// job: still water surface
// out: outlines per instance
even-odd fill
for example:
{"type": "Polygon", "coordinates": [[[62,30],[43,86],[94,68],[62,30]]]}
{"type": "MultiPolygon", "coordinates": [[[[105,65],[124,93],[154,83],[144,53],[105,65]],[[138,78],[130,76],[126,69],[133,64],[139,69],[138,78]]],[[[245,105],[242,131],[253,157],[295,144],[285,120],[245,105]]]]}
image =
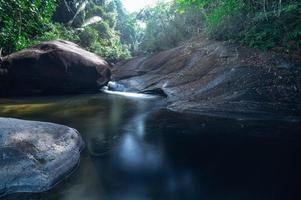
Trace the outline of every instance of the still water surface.
{"type": "Polygon", "coordinates": [[[2,199],[10,200],[150,200],[202,199],[207,200],[252,200],[301,199],[301,126],[300,122],[264,121],[248,121],[218,118],[196,115],[175,113],[164,109],[164,99],[125,97],[107,94],[99,94],[70,97],[60,97],[9,99],[0,101],[0,116],[54,122],[74,127],[80,131],[86,143],[86,147],[82,153],[80,165],[72,174],[50,191],[38,194],[20,194],[7,196],[2,199]]]}

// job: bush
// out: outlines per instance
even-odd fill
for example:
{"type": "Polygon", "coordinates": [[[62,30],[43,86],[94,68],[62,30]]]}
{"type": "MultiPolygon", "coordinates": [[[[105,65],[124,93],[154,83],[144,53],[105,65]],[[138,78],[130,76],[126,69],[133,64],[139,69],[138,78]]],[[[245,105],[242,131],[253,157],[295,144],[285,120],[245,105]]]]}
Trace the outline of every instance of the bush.
{"type": "Polygon", "coordinates": [[[178,8],[176,3],[161,3],[154,7],[146,9],[136,17],[143,22],[146,26],[140,47],[142,52],[155,52],[164,50],[172,48],[178,45],[188,39],[198,36],[199,32],[199,26],[200,16],[199,11],[194,8],[189,7],[189,12],[176,12],[178,8]]]}
{"type": "Polygon", "coordinates": [[[301,3],[295,3],[290,3],[284,4],[279,11],[275,13],[275,8],[270,8],[273,10],[259,11],[254,13],[253,17],[248,20],[249,24],[246,25],[243,33],[241,36],[241,40],[248,45],[254,47],[259,48],[265,50],[275,47],[281,47],[287,51],[296,51],[300,48],[301,36],[301,3]]]}
{"type": "Polygon", "coordinates": [[[0,45],[3,49],[3,53],[6,54],[22,49],[28,46],[31,40],[36,36],[41,36],[47,28],[47,24],[51,23],[51,17],[55,9],[55,0],[37,0],[33,1],[23,0],[0,0],[0,45]]]}
{"type": "MultiPolygon", "coordinates": [[[[67,1],[62,3],[62,0],[36,0],[32,1],[24,0],[0,0],[0,45],[3,49],[3,54],[8,54],[41,42],[60,39],[74,42],[88,50],[98,54],[111,62],[115,62],[121,59],[130,58],[130,53],[127,45],[123,45],[120,40],[120,36],[116,26],[118,11],[114,3],[118,3],[120,10],[121,3],[117,0],[111,1],[108,6],[103,1],[91,0],[81,3],[88,4],[85,6],[79,2],[73,1],[67,1]],[[86,20],[96,16],[100,16],[102,20],[93,24],[83,27],[82,26],[86,20]],[[56,23],[52,20],[54,19],[62,23],[56,23]],[[68,10],[70,5],[72,11],[68,10]],[[72,19],[73,23],[68,23],[72,19]],[[55,11],[56,15],[52,18],[55,11]],[[65,3],[69,4],[67,7],[65,3]],[[56,10],[57,5],[59,6],[56,10]]],[[[125,16],[125,13],[121,13],[125,16]]]]}
{"type": "Polygon", "coordinates": [[[29,44],[31,45],[38,44],[45,41],[57,40],[59,39],[71,41],[77,43],[80,41],[80,37],[77,34],[77,30],[76,32],[73,28],[57,23],[53,23],[55,24],[50,24],[48,25],[48,29],[47,31],[42,34],[44,35],[36,36],[29,44]]]}
{"type": "Polygon", "coordinates": [[[100,55],[107,60],[114,63],[120,60],[127,59],[131,57],[131,55],[129,51],[126,47],[121,44],[119,40],[113,40],[109,41],[103,40],[98,40],[100,41],[96,41],[91,47],[91,51],[95,52],[96,54],[100,55]]]}
{"type": "Polygon", "coordinates": [[[187,12],[191,6],[197,7],[202,16],[205,33],[213,38],[239,41],[248,45],[249,46],[265,50],[280,46],[285,52],[294,51],[298,51],[300,48],[301,32],[301,2],[298,0],[284,0],[280,1],[268,0],[264,1],[234,0],[177,0],[180,12],[187,12]]]}
{"type": "Polygon", "coordinates": [[[80,46],[81,46],[89,50],[91,50],[91,48],[98,39],[99,37],[98,32],[94,29],[90,27],[85,27],[83,30],[79,31],[79,35],[78,33],[79,38],[79,42],[80,46]]]}

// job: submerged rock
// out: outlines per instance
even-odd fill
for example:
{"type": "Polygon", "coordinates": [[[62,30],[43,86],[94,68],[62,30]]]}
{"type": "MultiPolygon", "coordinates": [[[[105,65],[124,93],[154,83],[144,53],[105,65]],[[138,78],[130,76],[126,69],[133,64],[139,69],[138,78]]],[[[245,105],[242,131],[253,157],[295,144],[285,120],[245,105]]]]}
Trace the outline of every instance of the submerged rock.
{"type": "Polygon", "coordinates": [[[71,42],[59,40],[61,41],[55,41],[45,42],[40,44],[4,57],[0,65],[0,96],[15,96],[42,95],[65,94],[69,94],[82,93],[96,91],[101,87],[107,84],[110,79],[111,73],[109,64],[104,60],[96,55],[81,48],[77,45],[71,42]]]}
{"type": "Polygon", "coordinates": [[[61,180],[77,166],[80,156],[80,151],[83,146],[83,142],[79,133],[75,130],[65,126],[49,123],[22,120],[7,118],[0,118],[0,193],[4,194],[20,192],[40,192],[48,190],[61,180]]]}
{"type": "Polygon", "coordinates": [[[228,42],[221,42],[209,40],[203,38],[186,44],[176,48],[148,56],[142,56],[138,57],[118,63],[112,70],[112,80],[117,81],[126,87],[143,92],[163,94],[167,96],[168,108],[177,111],[192,112],[204,114],[235,116],[243,116],[245,115],[257,117],[261,116],[284,117],[299,117],[301,112],[301,77],[300,68],[297,63],[292,63],[290,60],[269,52],[262,53],[255,50],[228,42]]]}

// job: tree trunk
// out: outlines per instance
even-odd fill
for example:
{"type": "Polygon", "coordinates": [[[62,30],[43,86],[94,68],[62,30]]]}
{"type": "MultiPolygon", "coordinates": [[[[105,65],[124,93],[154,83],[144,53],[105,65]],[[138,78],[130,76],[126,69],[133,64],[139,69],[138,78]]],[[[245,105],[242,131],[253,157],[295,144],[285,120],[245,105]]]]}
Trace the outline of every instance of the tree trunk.
{"type": "Polygon", "coordinates": [[[278,16],[279,18],[281,14],[282,4],[282,0],[279,0],[278,7],[278,16]]]}

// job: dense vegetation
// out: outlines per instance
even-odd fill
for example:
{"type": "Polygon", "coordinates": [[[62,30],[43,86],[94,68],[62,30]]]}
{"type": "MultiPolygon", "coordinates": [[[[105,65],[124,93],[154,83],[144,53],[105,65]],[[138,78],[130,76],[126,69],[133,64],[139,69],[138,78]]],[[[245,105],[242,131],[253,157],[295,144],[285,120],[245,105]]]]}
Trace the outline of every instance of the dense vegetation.
{"type": "Polygon", "coordinates": [[[276,47],[286,51],[295,51],[301,48],[301,0],[218,0],[177,0],[178,3],[181,10],[185,11],[187,7],[195,6],[200,10],[204,31],[212,37],[225,40],[231,39],[239,41],[253,47],[259,48],[264,50],[276,47]]]}
{"type": "Polygon", "coordinates": [[[143,37],[141,39],[140,51],[145,52],[154,52],[163,50],[171,48],[176,46],[182,42],[191,38],[199,35],[201,24],[201,20],[199,12],[197,8],[190,6],[186,8],[185,12],[179,12],[179,8],[177,3],[173,2],[174,3],[160,3],[156,6],[152,8],[148,8],[137,14],[136,19],[142,21],[146,27],[143,33],[143,37]]]}
{"type": "Polygon", "coordinates": [[[32,2],[21,0],[0,0],[0,25],[1,29],[0,34],[0,45],[3,49],[4,53],[9,53],[13,51],[19,50],[27,46],[28,46],[29,40],[34,38],[34,36],[42,35],[47,28],[44,24],[51,24],[51,17],[55,9],[55,0],[43,1],[32,1],[32,2]]]}
{"type": "Polygon", "coordinates": [[[174,47],[192,38],[205,36],[221,40],[233,40],[249,46],[264,50],[270,49],[287,53],[300,53],[301,45],[301,0],[295,0],[176,0],[166,3],[159,3],[154,7],[145,9],[138,13],[127,13],[119,0],[0,0],[0,45],[3,49],[3,54],[8,54],[40,42],[55,39],[65,39],[75,42],[87,49],[96,53],[113,62],[138,54],[149,52],[156,52],[174,47]]]}
{"type": "Polygon", "coordinates": [[[271,49],[283,52],[300,52],[301,42],[301,0],[204,0],[177,0],[167,4],[160,4],[155,7],[143,11],[142,18],[147,24],[144,37],[141,48],[151,52],[169,48],[175,46],[191,37],[204,36],[220,40],[233,40],[258,49],[265,50],[271,49]]]}
{"type": "MultiPolygon", "coordinates": [[[[119,32],[124,29],[124,23],[118,20],[126,20],[127,15],[124,12],[119,0],[110,1],[92,0],[87,1],[73,0],[36,0],[32,1],[24,0],[0,0],[0,45],[3,49],[3,54],[8,54],[34,44],[44,41],[56,39],[63,39],[72,41],[82,46],[88,50],[92,51],[102,56],[112,62],[130,57],[130,53],[127,45],[128,42],[126,37],[123,44],[121,41],[119,32]]],[[[124,32],[121,32],[121,36],[123,36],[124,32]]]]}

